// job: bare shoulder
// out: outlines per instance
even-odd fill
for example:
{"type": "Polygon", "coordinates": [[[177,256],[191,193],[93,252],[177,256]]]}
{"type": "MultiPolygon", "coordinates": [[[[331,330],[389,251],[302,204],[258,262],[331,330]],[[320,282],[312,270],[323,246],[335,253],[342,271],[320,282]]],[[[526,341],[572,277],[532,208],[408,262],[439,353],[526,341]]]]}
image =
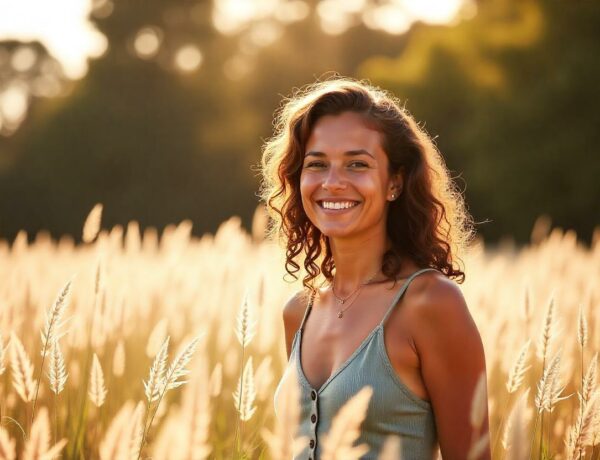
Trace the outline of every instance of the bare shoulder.
{"type": "Polygon", "coordinates": [[[305,290],[302,289],[295,292],[289,297],[284,306],[283,311],[283,317],[284,325],[287,329],[288,327],[297,329],[300,325],[302,319],[309,299],[309,293],[305,290]]]}
{"type": "Polygon", "coordinates": [[[309,298],[309,293],[305,290],[298,290],[297,292],[293,293],[286,303],[283,309],[283,320],[287,355],[289,360],[294,336],[299,328],[306,309],[309,298]]]}
{"type": "Polygon", "coordinates": [[[415,279],[415,291],[412,297],[412,308],[415,325],[413,338],[420,352],[425,352],[435,344],[443,341],[462,344],[470,347],[481,345],[481,339],[479,331],[471,314],[463,294],[457,283],[440,273],[431,272],[419,276],[420,280],[415,279]]]}
{"type": "Polygon", "coordinates": [[[421,320],[438,322],[442,323],[446,320],[451,319],[457,320],[461,318],[465,319],[471,317],[469,310],[462,292],[457,283],[438,272],[429,272],[416,277],[412,283],[413,292],[412,299],[421,320]]]}

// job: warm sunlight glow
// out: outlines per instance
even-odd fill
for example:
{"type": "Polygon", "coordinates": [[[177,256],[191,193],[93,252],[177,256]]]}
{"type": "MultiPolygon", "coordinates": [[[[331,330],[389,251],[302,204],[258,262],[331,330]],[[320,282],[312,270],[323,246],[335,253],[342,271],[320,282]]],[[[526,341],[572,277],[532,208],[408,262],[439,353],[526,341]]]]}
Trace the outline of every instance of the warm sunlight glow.
{"type": "Polygon", "coordinates": [[[367,2],[367,0],[321,0],[317,6],[317,12],[321,21],[322,30],[326,33],[333,34],[339,34],[344,32],[350,27],[362,20],[366,26],[372,29],[384,31],[391,34],[401,34],[406,32],[414,22],[419,21],[435,24],[442,24],[451,22],[458,16],[466,0],[391,0],[376,2],[367,2]]]}
{"type": "Polygon", "coordinates": [[[214,26],[222,33],[227,34],[233,34],[241,32],[253,23],[275,19],[285,23],[289,23],[303,19],[309,14],[309,8],[305,1],[295,0],[290,1],[284,0],[214,0],[213,19],[214,26]]]}
{"type": "Polygon", "coordinates": [[[147,59],[154,57],[158,52],[162,39],[162,32],[156,28],[150,27],[146,27],[139,30],[134,41],[134,48],[136,53],[140,58],[147,59]]]}
{"type": "MultiPolygon", "coordinates": [[[[419,21],[434,24],[445,24],[453,22],[461,15],[466,13],[467,7],[474,4],[473,0],[388,0],[362,9],[362,18],[365,24],[370,28],[384,31],[391,34],[401,34],[406,32],[414,22],[419,21]]],[[[471,6],[470,11],[474,10],[471,6]]]]}
{"type": "Polygon", "coordinates": [[[37,58],[37,54],[31,47],[27,46],[21,46],[12,54],[11,64],[14,69],[19,72],[26,72],[33,67],[35,63],[37,58]]]}
{"type": "Polygon", "coordinates": [[[383,5],[367,9],[363,14],[363,21],[365,22],[366,26],[372,29],[382,30],[391,34],[401,34],[406,32],[410,27],[412,23],[411,18],[405,14],[407,13],[397,6],[391,5],[383,5]]]}
{"type": "Polygon", "coordinates": [[[0,40],[40,41],[48,50],[63,66],[67,76],[73,79],[82,78],[87,71],[87,59],[100,56],[105,52],[108,44],[105,36],[96,30],[88,18],[92,7],[91,0],[59,0],[55,1],[17,0],[4,0],[0,2],[2,12],[0,16],[0,40]]]}
{"type": "Polygon", "coordinates": [[[197,46],[190,44],[182,47],[176,52],[175,57],[175,64],[180,71],[187,73],[195,71],[200,65],[202,61],[202,54],[197,46]]]}
{"type": "MultiPolygon", "coordinates": [[[[100,56],[107,51],[108,43],[105,36],[97,30],[89,19],[92,12],[94,17],[103,18],[113,14],[114,0],[59,0],[52,2],[36,0],[0,0],[2,12],[0,16],[0,40],[40,41],[48,50],[50,55],[57,59],[64,68],[67,77],[74,79],[83,77],[87,71],[87,59],[100,56]]],[[[450,23],[465,15],[466,7],[474,5],[474,0],[383,0],[376,2],[365,0],[322,0],[316,3],[316,12],[324,32],[335,35],[340,34],[362,21],[370,28],[397,34],[405,33],[415,20],[436,24],[450,23]]],[[[310,14],[311,5],[303,0],[213,0],[212,20],[216,29],[226,34],[248,33],[243,38],[256,47],[264,47],[276,42],[283,33],[283,25],[303,20],[310,14]]],[[[142,28],[135,37],[133,47],[137,56],[146,59],[154,57],[159,50],[163,39],[161,32],[153,28],[142,28]]],[[[24,69],[35,64],[37,58],[31,49],[22,49],[12,60],[11,65],[16,69],[24,69]]],[[[186,51],[176,59],[177,65],[182,70],[200,65],[202,53],[186,51]],[[187,63],[179,65],[180,59],[187,63]]]]}
{"type": "Polygon", "coordinates": [[[260,4],[264,5],[267,2],[259,0],[254,1],[242,0],[214,0],[213,20],[216,28],[223,33],[236,33],[258,16],[260,4]]]}
{"type": "Polygon", "coordinates": [[[366,1],[368,0],[344,0],[343,4],[343,8],[348,12],[357,13],[361,12],[366,6],[368,2],[366,1]]]}
{"type": "Polygon", "coordinates": [[[321,27],[324,32],[331,35],[337,35],[346,31],[353,23],[353,19],[352,15],[356,1],[352,0],[346,4],[344,0],[323,0],[317,5],[317,10],[321,23],[321,27]],[[346,5],[350,6],[350,9],[345,8],[346,5]]]}
{"type": "Polygon", "coordinates": [[[453,20],[458,14],[465,1],[463,0],[400,0],[407,12],[415,18],[424,22],[435,24],[444,24],[453,20]]]}
{"type": "Polygon", "coordinates": [[[27,90],[26,85],[14,84],[1,93],[0,94],[0,128],[7,132],[12,132],[20,125],[26,115],[28,103],[27,96],[27,90]]]}
{"type": "Polygon", "coordinates": [[[305,19],[308,15],[310,11],[309,7],[304,1],[298,0],[292,0],[280,4],[275,13],[275,18],[280,21],[284,23],[290,23],[298,21],[305,19]]]}
{"type": "Polygon", "coordinates": [[[249,39],[256,45],[260,47],[264,47],[269,45],[276,41],[283,34],[283,30],[282,26],[274,22],[270,21],[271,22],[262,22],[252,27],[249,34],[249,39]]]}

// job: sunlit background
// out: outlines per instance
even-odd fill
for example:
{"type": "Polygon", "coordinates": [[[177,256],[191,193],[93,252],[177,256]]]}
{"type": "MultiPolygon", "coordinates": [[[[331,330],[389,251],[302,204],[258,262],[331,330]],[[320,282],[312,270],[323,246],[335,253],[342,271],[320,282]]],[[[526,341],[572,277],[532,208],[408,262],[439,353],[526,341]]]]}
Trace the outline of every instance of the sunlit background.
{"type": "Polygon", "coordinates": [[[0,5],[0,237],[11,239],[22,228],[32,237],[41,230],[78,235],[81,220],[95,202],[105,203],[105,222],[110,225],[134,220],[160,228],[190,217],[196,234],[211,231],[231,215],[240,215],[247,228],[257,204],[258,177],[253,167],[259,161],[261,144],[271,133],[273,114],[282,98],[295,88],[335,72],[369,80],[394,92],[434,138],[465,195],[481,236],[491,243],[504,239],[521,243],[529,241],[535,220],[544,215],[548,225],[575,229],[580,238],[591,243],[594,227],[600,223],[600,161],[597,152],[599,117],[595,104],[598,99],[599,8],[597,2],[491,0],[482,4],[473,0],[257,0],[171,1],[1,0],[0,5]]]}
{"type": "MultiPolygon", "coordinates": [[[[16,81],[2,88],[1,124],[4,134],[10,134],[17,129],[26,116],[30,96],[58,96],[61,92],[57,79],[51,75],[53,70],[72,80],[84,78],[88,70],[88,60],[100,57],[107,52],[109,45],[107,38],[94,24],[93,18],[104,19],[113,14],[114,4],[109,0],[92,1],[72,0],[51,3],[28,0],[8,3],[0,19],[0,40],[22,42],[10,54],[2,54],[2,62],[10,65],[15,73],[24,73],[38,66],[40,73],[32,86],[16,81]],[[60,68],[44,61],[47,56],[58,60],[60,68]],[[29,44],[36,41],[43,45],[45,52],[29,44]]],[[[218,0],[213,2],[211,15],[212,27],[224,35],[239,36],[241,44],[239,51],[222,65],[223,76],[232,80],[242,78],[250,69],[251,56],[261,48],[271,45],[284,34],[286,25],[305,20],[311,11],[310,3],[300,0],[218,0]]],[[[476,13],[474,1],[453,0],[443,1],[402,0],[373,5],[366,0],[326,0],[313,4],[322,32],[338,36],[357,24],[363,24],[370,29],[384,31],[390,34],[404,34],[416,20],[432,24],[451,24],[476,13]]],[[[128,44],[129,51],[137,58],[149,60],[157,57],[163,44],[164,32],[160,26],[149,24],[135,30],[128,44]]],[[[188,42],[168,51],[169,60],[163,62],[174,71],[185,73],[197,71],[202,63],[201,41],[192,39],[188,42]]],[[[190,8],[173,8],[164,12],[163,19],[170,23],[188,21],[200,27],[204,24],[205,2],[199,2],[190,8]]]]}
{"type": "MultiPolygon", "coordinates": [[[[600,89],[600,3],[596,0],[97,0],[0,0],[0,435],[0,450],[9,458],[26,458],[32,445],[46,453],[48,443],[64,444],[62,459],[115,459],[114,446],[131,456],[143,425],[142,459],[280,459],[291,442],[274,417],[273,394],[286,363],[281,308],[300,283],[283,282],[284,258],[276,246],[264,241],[265,217],[257,197],[261,145],[272,134],[274,110],[297,88],[336,73],[367,80],[393,92],[434,139],[466,200],[480,236],[466,254],[462,290],[485,347],[491,439],[494,460],[524,458],[568,460],[583,441],[591,445],[579,458],[599,459],[600,417],[581,431],[595,385],[600,343],[600,89]],[[152,407],[154,415],[148,422],[153,391],[142,382],[163,344],[170,343],[169,360],[195,334],[206,334],[190,367],[189,382],[152,407]],[[50,343],[48,325],[52,304],[66,313],[49,357],[37,331],[50,343]]],[[[364,414],[345,415],[357,426],[364,414]]],[[[472,409],[471,422],[484,419],[472,409]]]]}

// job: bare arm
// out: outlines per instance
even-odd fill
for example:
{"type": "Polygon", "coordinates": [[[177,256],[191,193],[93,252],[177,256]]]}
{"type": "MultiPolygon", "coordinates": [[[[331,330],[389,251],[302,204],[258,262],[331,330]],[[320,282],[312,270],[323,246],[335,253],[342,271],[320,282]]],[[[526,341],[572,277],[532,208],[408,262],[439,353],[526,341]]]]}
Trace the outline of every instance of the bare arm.
{"type": "MultiPolygon", "coordinates": [[[[421,297],[415,337],[415,342],[421,359],[421,370],[433,407],[441,453],[444,460],[463,460],[467,458],[472,443],[489,432],[486,383],[485,414],[482,427],[474,433],[470,423],[471,404],[476,385],[481,373],[486,374],[484,350],[479,332],[471,316],[461,291],[455,283],[447,279],[431,281],[421,297]]],[[[491,456],[489,443],[477,460],[490,460],[491,456]]]]}

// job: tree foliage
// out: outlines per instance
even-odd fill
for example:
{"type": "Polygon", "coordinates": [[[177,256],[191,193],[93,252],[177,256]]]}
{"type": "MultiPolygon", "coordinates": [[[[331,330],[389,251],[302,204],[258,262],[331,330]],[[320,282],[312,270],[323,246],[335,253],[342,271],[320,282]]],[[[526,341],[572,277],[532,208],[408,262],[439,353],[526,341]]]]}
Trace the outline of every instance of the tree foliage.
{"type": "MultiPolygon", "coordinates": [[[[269,44],[252,41],[257,24],[249,23],[234,32],[222,33],[213,24],[213,1],[131,1],[109,4],[99,2],[93,19],[110,43],[105,56],[90,62],[90,71],[66,96],[35,100],[29,118],[13,136],[0,139],[0,236],[11,238],[23,227],[31,234],[45,228],[57,236],[64,233],[81,234],[80,224],[96,202],[105,204],[104,225],[123,224],[132,219],[158,228],[191,217],[195,232],[213,231],[226,218],[237,213],[248,226],[257,201],[258,178],[251,168],[259,162],[262,140],[271,135],[273,114],[283,96],[329,71],[370,79],[397,94],[434,137],[452,170],[466,182],[466,196],[476,220],[492,220],[478,229],[488,240],[513,233],[519,241],[528,239],[534,219],[546,212],[556,224],[574,228],[588,240],[598,220],[600,162],[594,149],[598,139],[597,84],[600,74],[598,24],[600,10],[592,1],[500,0],[479,4],[476,16],[449,26],[416,25],[407,34],[396,36],[373,30],[358,22],[342,34],[332,35],[322,31],[312,0],[307,18],[279,26],[277,39],[269,44]],[[133,52],[136,33],[149,26],[160,31],[161,47],[153,59],[141,59],[133,52]],[[191,43],[202,52],[202,63],[196,72],[183,73],[173,64],[178,50],[191,43]]],[[[258,24],[277,25],[268,17],[258,24]]]]}
{"type": "Polygon", "coordinates": [[[406,105],[436,138],[437,144],[451,169],[460,175],[470,208],[477,221],[490,220],[478,229],[491,240],[511,233],[519,241],[527,240],[535,219],[542,214],[550,215],[555,225],[575,229],[580,236],[590,241],[594,226],[600,224],[600,161],[598,155],[600,115],[595,103],[599,99],[600,63],[595,57],[600,51],[600,9],[595,2],[569,2],[557,0],[496,1],[480,3],[477,16],[454,27],[420,27],[415,29],[404,52],[397,58],[370,57],[359,71],[407,100],[406,105]]]}

